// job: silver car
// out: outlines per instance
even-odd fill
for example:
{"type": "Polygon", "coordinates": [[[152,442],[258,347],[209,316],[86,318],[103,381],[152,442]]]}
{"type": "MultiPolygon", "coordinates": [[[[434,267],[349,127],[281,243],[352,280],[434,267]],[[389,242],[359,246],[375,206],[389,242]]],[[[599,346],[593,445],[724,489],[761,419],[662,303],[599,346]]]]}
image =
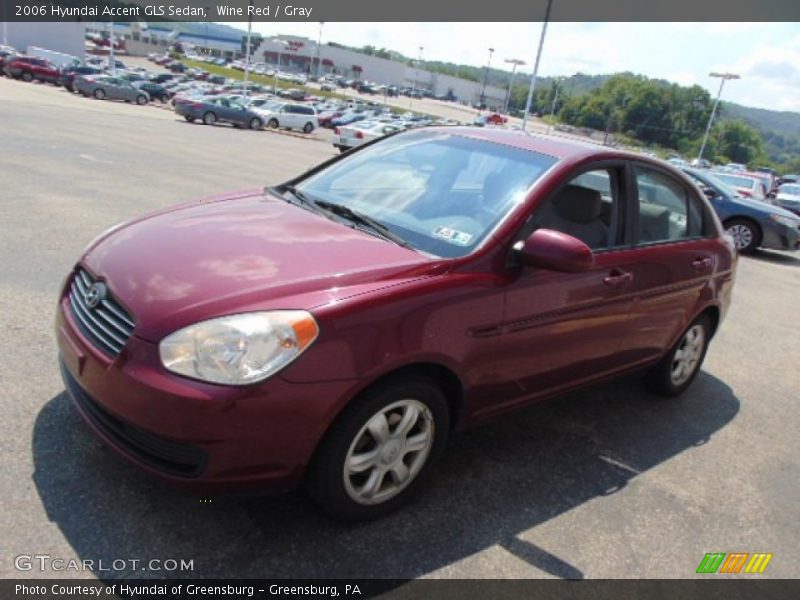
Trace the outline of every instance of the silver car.
{"type": "Polygon", "coordinates": [[[108,99],[123,100],[127,102],[135,102],[136,104],[143,105],[149,102],[150,98],[148,93],[135,87],[132,83],[122,78],[109,75],[87,75],[75,79],[73,86],[76,91],[86,96],[92,96],[98,100],[108,99]]]}

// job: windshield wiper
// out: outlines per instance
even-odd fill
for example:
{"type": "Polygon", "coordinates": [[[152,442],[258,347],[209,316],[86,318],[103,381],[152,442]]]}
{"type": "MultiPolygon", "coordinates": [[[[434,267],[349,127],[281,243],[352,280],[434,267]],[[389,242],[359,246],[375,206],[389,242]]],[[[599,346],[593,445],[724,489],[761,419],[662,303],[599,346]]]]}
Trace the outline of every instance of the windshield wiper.
{"type": "Polygon", "coordinates": [[[411,249],[411,245],[401,237],[394,233],[384,224],[362,213],[356,211],[346,206],[322,200],[314,201],[316,206],[336,215],[344,218],[354,223],[367,227],[382,237],[402,247],[411,249]]]}

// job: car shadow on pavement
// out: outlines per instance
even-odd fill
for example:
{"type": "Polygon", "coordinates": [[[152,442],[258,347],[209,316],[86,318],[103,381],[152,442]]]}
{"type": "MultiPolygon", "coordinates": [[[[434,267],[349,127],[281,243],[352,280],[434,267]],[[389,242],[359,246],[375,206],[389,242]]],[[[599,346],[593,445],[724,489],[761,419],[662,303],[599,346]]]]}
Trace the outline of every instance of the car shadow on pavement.
{"type": "Polygon", "coordinates": [[[755,252],[747,256],[750,258],[762,262],[796,267],[800,267],[800,255],[795,253],[771,251],[760,249],[755,252]]]}
{"type": "Polygon", "coordinates": [[[585,574],[577,567],[534,543],[536,532],[529,530],[594,498],[614,494],[635,477],[686,450],[703,444],[736,416],[740,403],[727,384],[702,371],[690,390],[680,398],[666,400],[650,395],[633,377],[516,412],[477,429],[456,434],[429,484],[412,505],[379,521],[354,525],[331,521],[300,493],[254,498],[201,498],[154,482],[118,458],[91,434],[63,392],[47,403],[38,414],[33,433],[34,483],[51,522],[58,526],[76,554],[75,558],[95,561],[94,574],[103,579],[119,577],[286,578],[410,578],[425,575],[495,546],[530,566],[530,577],[551,576],[580,580],[585,574]],[[150,559],[193,561],[193,571],[156,571],[150,559]],[[116,559],[143,560],[136,570],[103,571],[116,559]]]}

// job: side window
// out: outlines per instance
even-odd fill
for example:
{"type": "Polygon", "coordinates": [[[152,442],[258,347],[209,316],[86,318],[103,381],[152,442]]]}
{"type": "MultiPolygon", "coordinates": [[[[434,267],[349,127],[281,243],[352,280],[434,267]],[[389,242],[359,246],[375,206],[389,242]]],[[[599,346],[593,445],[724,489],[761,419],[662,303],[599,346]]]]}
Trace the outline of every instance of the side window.
{"type": "Polygon", "coordinates": [[[537,229],[544,228],[562,232],[579,239],[597,251],[615,246],[618,238],[618,219],[619,209],[618,178],[615,169],[596,169],[576,176],[554,194],[546,199],[536,210],[530,223],[526,228],[527,235],[537,229]]]}
{"type": "Polygon", "coordinates": [[[639,243],[647,243],[668,242],[700,236],[703,232],[703,210],[696,200],[682,184],[669,176],[653,170],[641,167],[635,167],[635,171],[639,202],[639,243]]]}

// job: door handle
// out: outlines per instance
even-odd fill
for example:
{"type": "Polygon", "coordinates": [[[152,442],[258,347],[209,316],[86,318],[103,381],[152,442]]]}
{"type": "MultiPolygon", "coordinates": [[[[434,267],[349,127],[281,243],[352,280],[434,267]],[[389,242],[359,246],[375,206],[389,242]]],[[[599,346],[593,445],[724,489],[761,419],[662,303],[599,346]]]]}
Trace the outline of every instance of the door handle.
{"type": "Polygon", "coordinates": [[[699,271],[706,270],[710,268],[712,264],[711,258],[707,257],[696,258],[693,262],[692,260],[692,265],[694,269],[699,271]]]}
{"type": "Polygon", "coordinates": [[[629,272],[625,272],[614,268],[603,280],[603,283],[608,286],[614,288],[621,288],[633,281],[633,274],[629,272]]]}

